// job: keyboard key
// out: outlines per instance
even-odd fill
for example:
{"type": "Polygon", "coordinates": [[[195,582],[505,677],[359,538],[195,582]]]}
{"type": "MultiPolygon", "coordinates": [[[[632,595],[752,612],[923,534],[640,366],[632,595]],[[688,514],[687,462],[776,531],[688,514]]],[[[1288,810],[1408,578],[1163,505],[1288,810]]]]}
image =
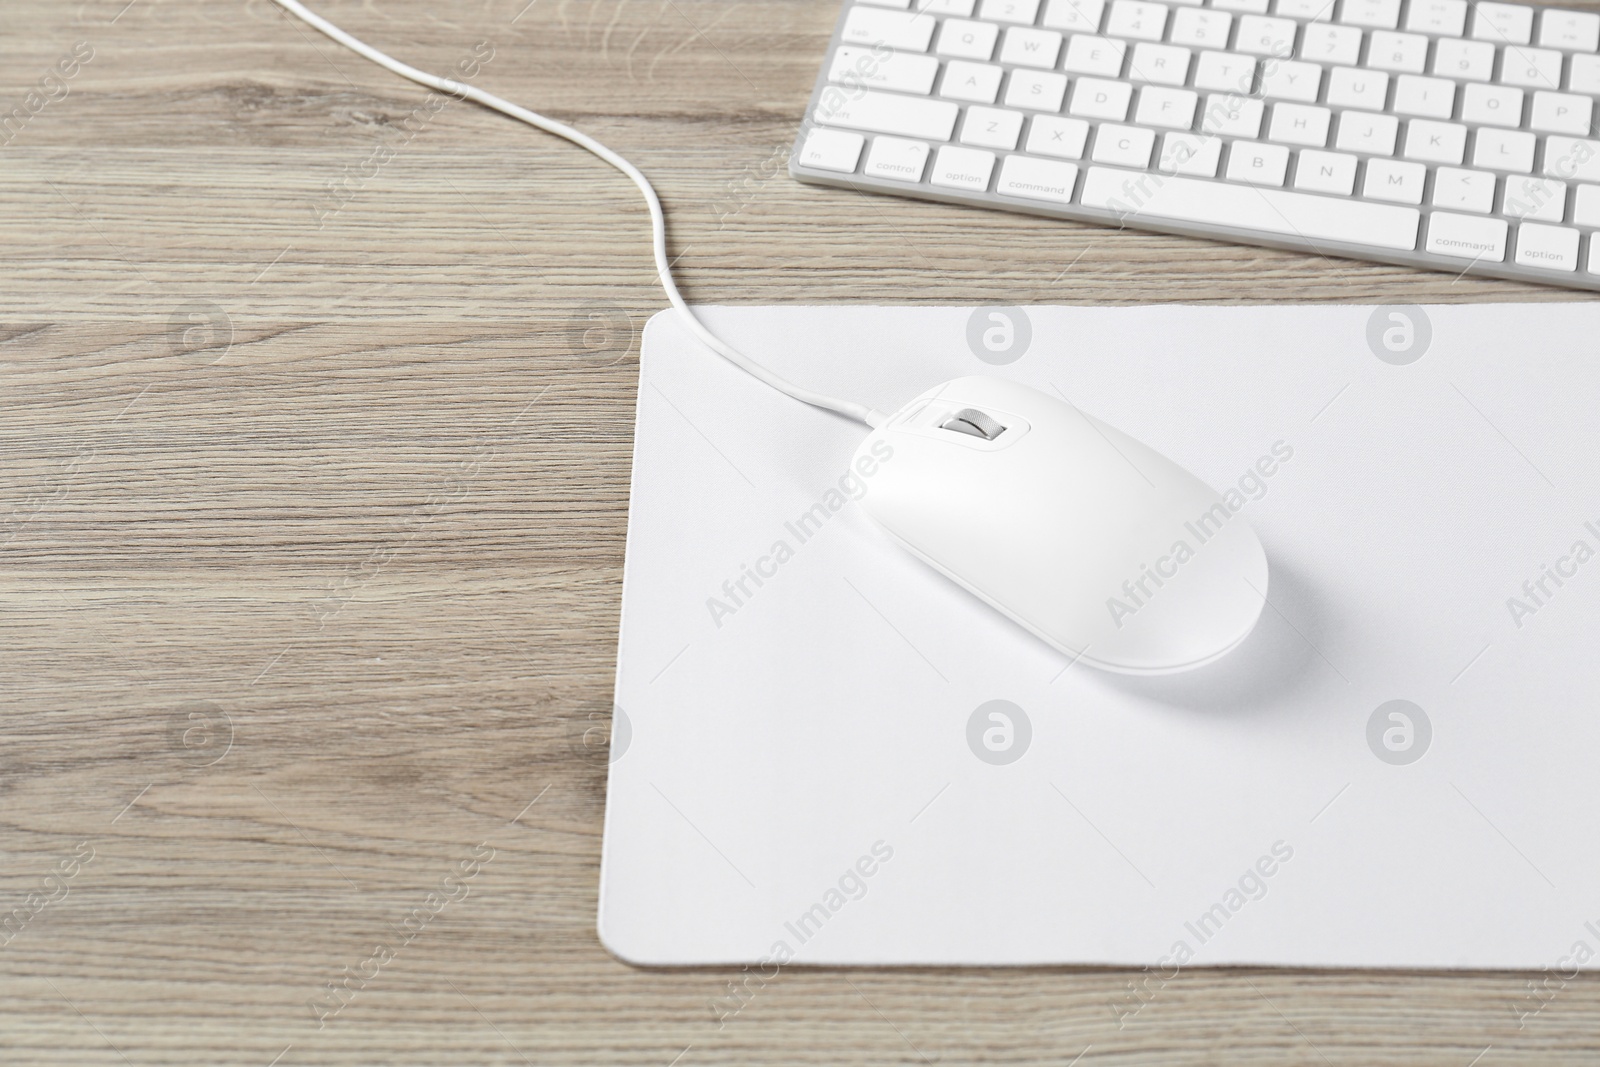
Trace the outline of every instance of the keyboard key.
{"type": "Polygon", "coordinates": [[[845,173],[853,173],[858,163],[865,139],[859,134],[816,127],[809,132],[800,155],[800,165],[814,168],[845,173]]]}
{"type": "Polygon", "coordinates": [[[1389,78],[1387,74],[1349,67],[1335,67],[1330,70],[1328,78],[1329,84],[1327,101],[1331,106],[1381,111],[1386,105],[1389,78]]]}
{"type": "Polygon", "coordinates": [[[1008,64],[1047,69],[1054,68],[1061,51],[1062,35],[1054,31],[1017,27],[1007,29],[1001,49],[1000,61],[1008,64]]]}
{"type": "Polygon", "coordinates": [[[1473,158],[1473,166],[1531,174],[1536,142],[1534,135],[1521,131],[1480,128],[1476,134],[1473,158]]]}
{"type": "Polygon", "coordinates": [[[930,150],[926,142],[906,140],[890,137],[878,137],[873,140],[864,169],[865,175],[914,182],[920,181],[930,150]]]}
{"type": "Polygon", "coordinates": [[[1148,166],[1154,146],[1154,131],[1135,127],[1103,123],[1096,132],[1092,159],[1097,162],[1143,169],[1148,166]]]}
{"type": "Polygon", "coordinates": [[[914,52],[926,52],[936,23],[932,16],[857,6],[848,11],[841,36],[844,43],[882,46],[914,52]]]}
{"type": "Polygon", "coordinates": [[[1360,29],[1348,26],[1317,23],[1304,28],[1299,58],[1332,65],[1354,66],[1358,61],[1363,35],[1360,29]]]}
{"type": "Polygon", "coordinates": [[[1173,44],[1203,48],[1226,48],[1233,16],[1223,11],[1198,8],[1181,8],[1173,15],[1173,26],[1170,39],[1173,44]]]}
{"type": "Polygon", "coordinates": [[[1339,17],[1339,21],[1346,24],[1377,29],[1395,29],[1398,23],[1400,0],[1343,0],[1339,17]]]}
{"type": "Polygon", "coordinates": [[[1493,72],[1495,57],[1495,49],[1493,45],[1483,42],[1444,38],[1436,41],[1435,52],[1431,73],[1439,76],[1476,81],[1489,81],[1493,72]]]}
{"type": "Polygon", "coordinates": [[[1094,34],[1098,32],[1104,9],[1104,0],[1049,0],[1042,23],[1046,28],[1082,33],[1094,34]]]}
{"type": "Polygon", "coordinates": [[[1592,55],[1572,55],[1569,62],[1569,78],[1567,88],[1572,92],[1590,95],[1600,95],[1600,56],[1592,55]]]}
{"type": "Polygon", "coordinates": [[[838,126],[870,132],[888,133],[939,141],[949,140],[959,110],[958,106],[950,102],[883,93],[868,90],[852,98],[846,96],[818,108],[815,117],[820,124],[838,126]]]}
{"type": "Polygon", "coordinates": [[[1281,17],[1287,17],[1312,21],[1332,18],[1336,0],[1277,0],[1272,12],[1281,17]]]}
{"type": "Polygon", "coordinates": [[[1335,147],[1345,151],[1384,156],[1393,155],[1398,133],[1398,121],[1394,116],[1350,111],[1340,114],[1335,147]]]}
{"type": "Polygon", "coordinates": [[[1030,158],[1019,155],[1010,155],[1003,161],[995,192],[1007,195],[1068,204],[1072,198],[1078,173],[1077,165],[1030,158]]]}
{"type": "Polygon", "coordinates": [[[1039,0],[982,0],[979,18],[990,20],[1019,24],[1030,25],[1035,21],[1039,0]]]}
{"type": "Polygon", "coordinates": [[[1543,91],[1534,92],[1529,124],[1532,129],[1539,131],[1572,134],[1584,134],[1589,132],[1593,101],[1587,97],[1543,91]]]}
{"type": "Polygon", "coordinates": [[[914,6],[917,11],[944,16],[952,16],[960,18],[967,18],[972,15],[974,7],[974,0],[915,0],[914,6]]]}
{"type": "Polygon", "coordinates": [[[1502,68],[1498,81],[1505,84],[1552,90],[1559,88],[1561,81],[1562,53],[1553,50],[1516,47],[1503,48],[1502,68]]]}
{"type": "Polygon", "coordinates": [[[1524,46],[1530,42],[1531,36],[1533,9],[1525,5],[1497,3],[1481,0],[1475,6],[1471,35],[1476,39],[1524,46]]]}
{"type": "Polygon", "coordinates": [[[1168,9],[1161,4],[1144,2],[1144,0],[1113,0],[1105,31],[1110,36],[1149,41],[1160,41],[1165,32],[1168,9]]]}
{"type": "Polygon", "coordinates": [[[1257,64],[1253,58],[1231,53],[1208,51],[1201,53],[1196,66],[1194,85],[1197,89],[1247,94],[1253,89],[1257,64]]]}
{"type": "Polygon", "coordinates": [[[1073,88],[1068,110],[1070,114],[1083,117],[1121,121],[1126,118],[1133,88],[1128,83],[1089,78],[1079,78],[1073,88]]]}
{"type": "Polygon", "coordinates": [[[1600,186],[1592,185],[1578,185],[1575,195],[1572,220],[1575,224],[1588,227],[1600,227],[1600,186]]]}
{"type": "Polygon", "coordinates": [[[1519,265],[1571,272],[1576,270],[1578,254],[1579,232],[1571,228],[1529,223],[1519,226],[1515,262],[1519,265]]]}
{"type": "Polygon", "coordinates": [[[1263,73],[1261,91],[1265,97],[1310,103],[1316,101],[1320,90],[1322,68],[1317,64],[1288,60],[1266,62],[1263,73]]]}
{"type": "Polygon", "coordinates": [[[1011,72],[1004,101],[1007,106],[1054,112],[1060,111],[1068,81],[1064,75],[1021,69],[1011,72]]]}
{"type": "Polygon", "coordinates": [[[1011,150],[1016,147],[1024,118],[1020,112],[986,107],[972,106],[967,109],[962,125],[959,139],[964,144],[997,149],[1011,150]]]}
{"type": "Polygon", "coordinates": [[[1163,87],[1148,86],[1140,90],[1134,121],[1140,124],[1168,129],[1191,130],[1199,98],[1193,91],[1163,87]]]}
{"type": "MultiPolygon", "coordinates": [[[[1585,181],[1600,181],[1600,141],[1581,139],[1552,135],[1546,137],[1542,171],[1544,175],[1565,179],[1577,179],[1585,181]]],[[[1531,171],[1531,148],[1529,154],[1529,166],[1521,169],[1531,171]]],[[[1523,134],[1530,141],[1534,140],[1531,134],[1523,134]]]]}
{"type": "Polygon", "coordinates": [[[930,184],[973,191],[987,190],[995,159],[992,153],[975,149],[946,145],[938,149],[929,179],[930,184]]]}
{"type": "Polygon", "coordinates": [[[1085,206],[1108,209],[1127,217],[1165,219],[1234,228],[1316,241],[1330,241],[1408,251],[1415,248],[1421,217],[1417,209],[1266,188],[1258,188],[1173,176],[1153,188],[1146,174],[1092,166],[1085,176],[1080,202],[1085,206]]]}
{"type": "Polygon", "coordinates": [[[1264,108],[1262,101],[1234,96],[1211,95],[1207,97],[1201,127],[1206,133],[1245,138],[1259,137],[1264,108]]]}
{"type": "Polygon", "coordinates": [[[1566,183],[1553,179],[1524,176],[1507,179],[1500,213],[1513,218],[1550,222],[1564,221],[1567,189],[1566,183]]]}
{"type": "Polygon", "coordinates": [[[926,55],[916,55],[900,52],[886,52],[841,45],[835,52],[829,75],[829,81],[850,85],[860,84],[878,88],[924,95],[931,91],[939,66],[937,59],[926,55]]]}
{"type": "MultiPolygon", "coordinates": [[[[1207,177],[1215,177],[1219,165],[1222,142],[1219,138],[1189,132],[1185,133],[1171,133],[1164,135],[1158,167],[1161,172],[1207,177]]],[[[1596,209],[1600,212],[1600,202],[1596,209]]],[[[1600,187],[1595,187],[1599,193],[1600,187]]]]}
{"type": "Polygon", "coordinates": [[[1135,46],[1129,65],[1129,77],[1134,80],[1172,86],[1182,86],[1186,83],[1191,56],[1189,49],[1169,45],[1140,43],[1135,46]]]}
{"type": "Polygon", "coordinates": [[[909,0],[858,0],[858,2],[871,4],[875,6],[890,7],[890,8],[905,9],[909,7],[909,0]]]}
{"type": "Polygon", "coordinates": [[[1347,196],[1353,192],[1358,159],[1354,156],[1317,150],[1306,150],[1298,154],[1294,184],[1297,189],[1347,196]]]}
{"type": "Polygon", "coordinates": [[[1449,119],[1453,113],[1455,100],[1455,83],[1449,80],[1411,75],[1399,75],[1395,81],[1395,92],[1391,110],[1397,114],[1430,118],[1449,119]]]}
{"type": "Polygon", "coordinates": [[[1437,211],[1430,214],[1427,240],[1425,246],[1426,251],[1459,259],[1503,262],[1509,225],[1502,220],[1437,211]]]}
{"type": "Polygon", "coordinates": [[[1476,83],[1469,83],[1464,86],[1461,119],[1468,123],[1506,127],[1518,127],[1521,123],[1524,91],[1517,88],[1476,83]]]}
{"type": "Polygon", "coordinates": [[[1226,176],[1229,180],[1264,186],[1282,186],[1285,180],[1289,155],[1288,149],[1278,145],[1247,141],[1235,141],[1230,145],[1226,176]]]}
{"type": "Polygon", "coordinates": [[[1406,138],[1402,154],[1407,157],[1435,163],[1460,164],[1464,157],[1467,129],[1464,125],[1423,120],[1414,120],[1408,123],[1406,138]]]}
{"type": "Polygon", "coordinates": [[[961,61],[950,61],[946,66],[939,93],[942,97],[980,103],[992,103],[996,100],[1003,71],[999,66],[961,61]]]}
{"type": "Polygon", "coordinates": [[[1460,37],[1464,31],[1468,5],[1464,0],[1413,0],[1408,9],[1405,29],[1409,31],[1443,36],[1460,37]]]}
{"type": "Polygon", "coordinates": [[[1031,153],[1066,159],[1082,159],[1090,127],[1084,120],[1049,116],[1037,116],[1031,121],[1025,150],[1031,153]]]}
{"type": "Polygon", "coordinates": [[[1429,39],[1419,34],[1382,31],[1374,31],[1370,36],[1368,56],[1365,65],[1371,68],[1395,72],[1420,74],[1425,70],[1429,39]]]}
{"type": "Polygon", "coordinates": [[[986,61],[992,57],[999,28],[995,24],[957,19],[947,19],[941,26],[935,51],[943,56],[986,61]]]}
{"type": "Polygon", "coordinates": [[[1258,14],[1265,14],[1269,8],[1268,0],[1211,0],[1211,7],[1236,12],[1258,14]]]}
{"type": "Polygon", "coordinates": [[[1298,104],[1274,104],[1268,136],[1270,140],[1288,144],[1317,148],[1326,146],[1332,112],[1325,108],[1298,104]]]}
{"type": "Polygon", "coordinates": [[[1600,48],[1600,15],[1544,8],[1540,15],[1539,46],[1547,48],[1558,48],[1592,53],[1600,48]]]}
{"type": "Polygon", "coordinates": [[[1075,35],[1069,41],[1062,68],[1069,73],[1116,77],[1121,75],[1126,45],[1123,41],[1083,35],[1075,35]]]}
{"type": "Polygon", "coordinates": [[[1292,55],[1297,25],[1293,20],[1255,16],[1240,17],[1238,32],[1234,46],[1238,51],[1251,54],[1284,57],[1292,55]]]}
{"type": "Polygon", "coordinates": [[[1367,162],[1362,194],[1365,198],[1410,204],[1421,204],[1426,176],[1426,168],[1420,164],[1387,159],[1375,158],[1367,162]]]}
{"type": "Polygon", "coordinates": [[[1489,172],[1446,167],[1436,169],[1431,204],[1443,208],[1487,214],[1492,210],[1496,185],[1496,176],[1489,172]]]}

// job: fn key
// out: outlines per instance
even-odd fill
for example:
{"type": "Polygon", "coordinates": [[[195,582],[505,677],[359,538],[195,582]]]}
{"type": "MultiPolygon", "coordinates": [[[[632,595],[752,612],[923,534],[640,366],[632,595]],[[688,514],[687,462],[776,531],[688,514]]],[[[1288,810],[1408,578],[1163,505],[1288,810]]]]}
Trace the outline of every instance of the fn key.
{"type": "Polygon", "coordinates": [[[865,139],[862,135],[845,131],[815,128],[808,133],[798,161],[800,165],[817,169],[853,174],[856,168],[865,139]]]}

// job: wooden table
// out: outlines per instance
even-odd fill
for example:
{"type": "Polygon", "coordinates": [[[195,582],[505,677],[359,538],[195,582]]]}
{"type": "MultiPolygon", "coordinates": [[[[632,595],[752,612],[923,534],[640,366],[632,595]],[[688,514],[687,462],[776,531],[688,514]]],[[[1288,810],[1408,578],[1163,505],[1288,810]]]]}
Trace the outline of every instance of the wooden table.
{"type": "MultiPolygon", "coordinates": [[[[462,103],[440,101],[293,25],[265,0],[8,0],[0,10],[0,115],[21,107],[0,137],[0,229],[5,249],[0,332],[0,702],[0,1061],[22,1064],[751,1064],[755,1063],[1424,1064],[1594,1063],[1600,1056],[1600,986],[1520,974],[1383,974],[1225,970],[1185,973],[1119,1019],[1136,972],[1084,970],[790,970],[719,1028],[710,1009],[736,971],[637,971],[608,956],[593,932],[640,326],[663,302],[647,253],[646,215],[632,186],[585,153],[462,103]]],[[[843,193],[792,183],[782,164],[837,11],[834,1],[316,0],[316,8],[429,70],[479,58],[477,83],[594,132],[653,176],[668,206],[684,289],[698,303],[1570,300],[1571,293],[843,193]]]]}

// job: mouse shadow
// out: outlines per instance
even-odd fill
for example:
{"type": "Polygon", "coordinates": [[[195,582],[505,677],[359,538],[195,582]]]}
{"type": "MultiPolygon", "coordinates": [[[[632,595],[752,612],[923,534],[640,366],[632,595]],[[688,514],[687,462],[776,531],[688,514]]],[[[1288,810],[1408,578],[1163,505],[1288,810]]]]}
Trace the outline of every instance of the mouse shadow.
{"type": "Polygon", "coordinates": [[[1340,674],[1318,649],[1330,614],[1327,600],[1303,574],[1281,564],[1272,565],[1268,597],[1256,626],[1242,643],[1218,661],[1190,671],[1166,675],[1131,675],[1097,672],[1097,678],[1104,686],[1177,709],[1241,716],[1293,711],[1298,693],[1309,692],[1340,674]]]}

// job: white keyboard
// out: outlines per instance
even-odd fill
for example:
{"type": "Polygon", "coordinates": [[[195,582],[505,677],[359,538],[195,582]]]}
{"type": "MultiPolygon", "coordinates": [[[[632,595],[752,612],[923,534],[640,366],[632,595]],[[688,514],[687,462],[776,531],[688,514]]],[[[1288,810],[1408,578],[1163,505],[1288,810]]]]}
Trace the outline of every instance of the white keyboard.
{"type": "Polygon", "coordinates": [[[1600,13],[1461,0],[847,0],[791,159],[791,173],[800,180],[1054,216],[1600,291],[1600,140],[1594,139],[1600,81],[1600,13]]]}

